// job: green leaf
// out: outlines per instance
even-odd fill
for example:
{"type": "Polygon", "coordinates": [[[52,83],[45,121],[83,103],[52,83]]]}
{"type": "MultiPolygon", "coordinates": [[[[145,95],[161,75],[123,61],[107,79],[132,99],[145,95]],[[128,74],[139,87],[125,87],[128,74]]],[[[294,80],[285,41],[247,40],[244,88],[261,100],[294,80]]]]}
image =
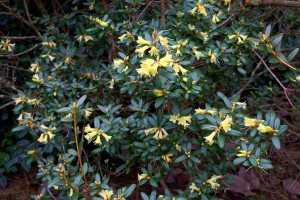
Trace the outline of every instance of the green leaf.
{"type": "Polygon", "coordinates": [[[163,104],[164,102],[164,97],[160,97],[156,99],[155,104],[155,108],[157,108],[163,104]]]}
{"type": "Polygon", "coordinates": [[[250,155],[249,160],[252,166],[256,167],[257,165],[256,159],[254,155],[250,155]]]}
{"type": "Polygon", "coordinates": [[[85,100],[87,96],[88,95],[85,95],[81,97],[77,102],[77,106],[80,106],[85,100]]]}
{"type": "Polygon", "coordinates": [[[136,184],[133,184],[127,188],[124,193],[124,197],[126,198],[130,196],[132,194],[136,187],[136,184]]]}
{"type": "Polygon", "coordinates": [[[18,126],[12,129],[13,132],[15,132],[23,130],[27,127],[25,126],[21,125],[23,126],[18,126]]]}
{"type": "Polygon", "coordinates": [[[274,146],[277,150],[279,150],[281,146],[280,141],[278,137],[272,137],[272,142],[274,146]]]}
{"type": "Polygon", "coordinates": [[[287,59],[289,61],[291,61],[297,54],[299,50],[299,48],[297,48],[293,50],[289,55],[287,59]]]}
{"type": "Polygon", "coordinates": [[[218,144],[220,148],[223,148],[225,143],[225,136],[222,134],[218,134],[217,137],[218,144]]]}
{"type": "Polygon", "coordinates": [[[86,173],[88,169],[88,164],[85,162],[83,165],[83,169],[84,173],[86,173]]]}
{"type": "Polygon", "coordinates": [[[149,200],[148,196],[143,192],[141,192],[141,197],[142,195],[143,200],[149,200]]]}
{"type": "Polygon", "coordinates": [[[226,106],[230,109],[232,108],[232,105],[230,101],[223,93],[219,92],[217,92],[217,94],[224,102],[226,106]]]}
{"type": "Polygon", "coordinates": [[[272,29],[271,25],[268,25],[265,31],[265,35],[269,37],[271,33],[271,27],[272,29]]]}
{"type": "Polygon", "coordinates": [[[77,152],[73,149],[68,149],[68,151],[67,151],[70,155],[77,156],[77,152]]]}
{"type": "Polygon", "coordinates": [[[187,159],[187,156],[186,155],[182,155],[180,156],[174,160],[174,163],[178,163],[183,161],[187,159]]]}
{"type": "Polygon", "coordinates": [[[47,186],[49,188],[53,187],[57,182],[61,180],[60,176],[58,176],[53,179],[54,180],[49,181],[49,182],[47,186]]]}
{"type": "Polygon", "coordinates": [[[272,42],[272,46],[275,47],[281,42],[283,35],[283,33],[279,33],[281,34],[276,34],[278,35],[274,36],[274,40],[272,42]]]}
{"type": "Polygon", "coordinates": [[[70,110],[70,108],[68,107],[64,107],[59,109],[55,112],[69,112],[70,110]]]}
{"type": "Polygon", "coordinates": [[[246,162],[246,157],[239,157],[241,158],[236,158],[233,162],[234,165],[238,165],[244,162],[245,160],[246,162]]]}

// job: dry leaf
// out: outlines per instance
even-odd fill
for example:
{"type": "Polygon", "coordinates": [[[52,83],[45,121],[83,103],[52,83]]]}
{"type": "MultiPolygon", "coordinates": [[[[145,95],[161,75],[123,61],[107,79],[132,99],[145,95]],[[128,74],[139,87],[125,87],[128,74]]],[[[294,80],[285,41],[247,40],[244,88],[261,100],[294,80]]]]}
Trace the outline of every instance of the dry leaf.
{"type": "Polygon", "coordinates": [[[283,186],[286,190],[287,191],[292,194],[295,194],[300,196],[300,183],[294,180],[290,179],[286,179],[284,180],[283,181],[283,186]]]}

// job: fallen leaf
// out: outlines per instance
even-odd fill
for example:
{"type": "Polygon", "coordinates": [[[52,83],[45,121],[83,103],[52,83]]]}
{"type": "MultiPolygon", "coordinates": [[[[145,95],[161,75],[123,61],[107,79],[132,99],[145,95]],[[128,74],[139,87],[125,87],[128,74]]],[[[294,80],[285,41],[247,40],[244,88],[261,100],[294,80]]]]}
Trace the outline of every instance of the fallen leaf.
{"type": "Polygon", "coordinates": [[[292,194],[295,194],[300,196],[300,183],[294,180],[290,179],[286,179],[281,182],[283,182],[283,186],[286,190],[287,191],[292,194]]]}

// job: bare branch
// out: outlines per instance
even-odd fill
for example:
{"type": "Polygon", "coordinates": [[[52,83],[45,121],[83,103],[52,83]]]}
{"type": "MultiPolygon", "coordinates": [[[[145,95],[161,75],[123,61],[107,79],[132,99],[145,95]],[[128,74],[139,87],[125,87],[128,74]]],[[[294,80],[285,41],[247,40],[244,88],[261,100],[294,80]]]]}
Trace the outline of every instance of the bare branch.
{"type": "Polygon", "coordinates": [[[257,3],[260,6],[278,6],[289,7],[300,8],[300,1],[284,0],[252,0],[253,3],[257,3]]]}
{"type": "Polygon", "coordinates": [[[31,39],[35,39],[38,37],[36,36],[0,36],[0,38],[5,39],[16,40],[31,39]]]}
{"type": "Polygon", "coordinates": [[[287,99],[292,107],[295,108],[295,107],[291,101],[288,95],[288,90],[280,81],[276,76],[271,70],[260,55],[254,50],[253,51],[260,60],[264,65],[266,68],[270,73],[273,77],[278,83],[282,88],[284,91],[284,93],[287,99]]]}
{"type": "Polygon", "coordinates": [[[39,44],[37,44],[35,45],[29,49],[26,50],[22,52],[15,54],[9,54],[1,55],[0,53],[0,57],[17,57],[21,55],[25,54],[35,49],[39,44]]]}

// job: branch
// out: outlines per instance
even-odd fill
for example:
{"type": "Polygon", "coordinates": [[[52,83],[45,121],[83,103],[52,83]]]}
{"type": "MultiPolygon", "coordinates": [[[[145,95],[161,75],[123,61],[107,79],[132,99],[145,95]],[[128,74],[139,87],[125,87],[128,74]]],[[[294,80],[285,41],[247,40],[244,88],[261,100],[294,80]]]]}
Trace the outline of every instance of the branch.
{"type": "Polygon", "coordinates": [[[10,102],[9,102],[1,106],[0,105],[0,110],[6,107],[14,104],[16,102],[12,101],[10,102]]]}
{"type": "Polygon", "coordinates": [[[266,68],[270,73],[273,77],[278,83],[282,88],[284,91],[284,93],[287,99],[292,107],[295,108],[295,107],[291,101],[288,95],[288,90],[280,81],[276,76],[271,70],[260,55],[254,50],[253,51],[260,60],[264,65],[266,68]]]}
{"type": "Polygon", "coordinates": [[[4,3],[0,1],[0,4],[4,7],[18,19],[24,23],[28,26],[32,28],[40,38],[42,36],[40,32],[37,27],[33,24],[31,23],[22,16],[17,12],[16,11],[16,10],[10,7],[4,3]]]}
{"type": "Polygon", "coordinates": [[[289,7],[300,8],[300,1],[283,0],[252,0],[252,2],[258,4],[260,6],[278,6],[289,7]]]}
{"type": "Polygon", "coordinates": [[[0,57],[17,57],[21,55],[25,54],[35,49],[39,44],[35,44],[34,46],[29,49],[26,50],[22,52],[15,54],[9,54],[1,55],[0,53],[0,57]]]}

